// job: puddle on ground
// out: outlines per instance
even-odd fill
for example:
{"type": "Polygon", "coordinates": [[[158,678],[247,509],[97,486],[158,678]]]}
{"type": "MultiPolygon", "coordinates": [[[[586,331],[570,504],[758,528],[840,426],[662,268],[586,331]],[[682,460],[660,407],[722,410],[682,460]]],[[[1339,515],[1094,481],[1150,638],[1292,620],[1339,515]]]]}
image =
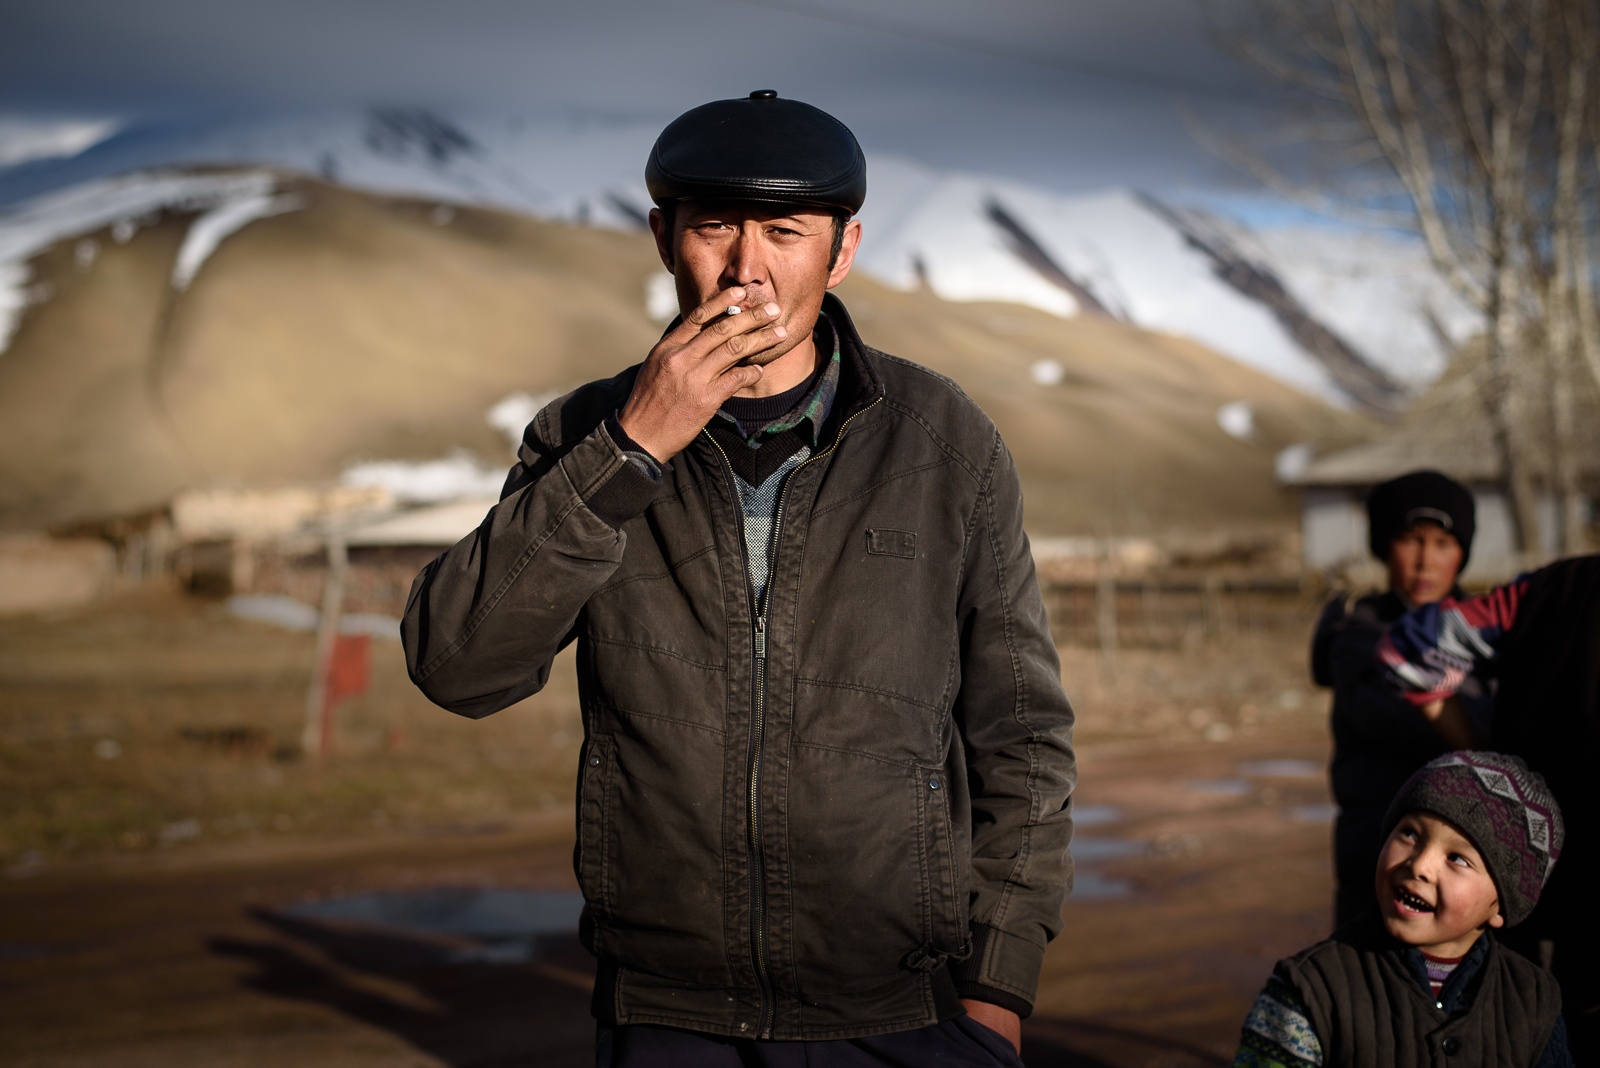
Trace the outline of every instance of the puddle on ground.
{"type": "Polygon", "coordinates": [[[1286,778],[1320,778],[1324,773],[1323,765],[1315,761],[1300,759],[1264,759],[1242,762],[1237,767],[1238,773],[1249,777],[1286,778]]]}
{"type": "Polygon", "coordinates": [[[1071,848],[1074,859],[1079,862],[1089,862],[1122,858],[1147,852],[1147,845],[1142,842],[1118,838],[1074,837],[1071,848]]]}
{"type": "Polygon", "coordinates": [[[1110,878],[1088,867],[1096,862],[1139,855],[1148,851],[1147,843],[1127,839],[1075,836],[1071,846],[1075,869],[1074,885],[1069,898],[1075,901],[1114,899],[1128,897],[1133,893],[1133,885],[1125,880],[1110,878]]]}
{"type": "Polygon", "coordinates": [[[1103,804],[1081,804],[1074,802],[1073,809],[1074,826],[1080,828],[1103,826],[1123,819],[1124,813],[1120,806],[1103,804]]]}
{"type": "Polygon", "coordinates": [[[1336,805],[1327,803],[1298,805],[1289,809],[1289,817],[1297,822],[1310,823],[1332,823],[1337,816],[1338,810],[1336,805]]]}
{"type": "Polygon", "coordinates": [[[437,888],[415,891],[386,891],[303,903],[282,909],[280,914],[297,919],[376,926],[412,934],[452,937],[478,943],[465,945],[452,954],[452,960],[491,963],[521,963],[536,958],[541,936],[576,935],[583,900],[577,892],[500,888],[437,888]]]}
{"type": "Polygon", "coordinates": [[[1192,780],[1186,784],[1189,792],[1216,797],[1238,797],[1250,794],[1255,787],[1245,779],[1229,778],[1221,779],[1192,780]]]}
{"type": "Polygon", "coordinates": [[[1089,871],[1077,870],[1075,874],[1070,899],[1075,902],[1127,898],[1133,894],[1133,885],[1125,880],[1114,879],[1089,871]]]}

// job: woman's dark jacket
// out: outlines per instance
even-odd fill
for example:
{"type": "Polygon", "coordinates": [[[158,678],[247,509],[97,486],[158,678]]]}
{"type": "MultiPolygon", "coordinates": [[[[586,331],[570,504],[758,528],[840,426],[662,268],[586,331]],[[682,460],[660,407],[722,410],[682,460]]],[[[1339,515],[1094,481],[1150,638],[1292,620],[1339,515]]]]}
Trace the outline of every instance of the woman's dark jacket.
{"type": "Polygon", "coordinates": [[[1076,780],[1072,724],[1022,522],[1022,501],[1014,465],[992,422],[948,379],[862,345],[842,305],[830,295],[824,307],[841,340],[841,387],[817,455],[796,469],[783,489],[764,629],[758,630],[748,587],[739,503],[726,460],[707,433],[672,460],[656,493],[621,517],[610,483],[628,462],[602,423],[627,398],[637,369],[584,387],[546,407],[531,423],[502,499],[477,531],[430,565],[415,582],[402,629],[411,677],[434,702],[472,718],[490,714],[541,689],[557,649],[576,639],[585,738],[578,791],[577,875],[586,899],[582,936],[601,964],[593,1004],[602,1022],[659,1024],[740,1037],[822,1040],[910,1029],[961,1013],[958,996],[974,996],[1027,1013],[1071,881],[1069,800],[1076,780]]]}
{"type": "MultiPolygon", "coordinates": [[[[1384,681],[1375,665],[1373,651],[1388,626],[1405,613],[1409,606],[1396,593],[1384,592],[1356,598],[1334,598],[1324,609],[1313,637],[1311,660],[1313,680],[1334,692],[1330,718],[1334,744],[1330,773],[1331,788],[1339,810],[1335,823],[1336,927],[1344,926],[1372,909],[1375,864],[1386,832],[1381,821],[1395,795],[1414,771],[1449,748],[1431,724],[1384,681]]],[[[1461,698],[1487,730],[1487,696],[1475,679],[1461,698]]]]}

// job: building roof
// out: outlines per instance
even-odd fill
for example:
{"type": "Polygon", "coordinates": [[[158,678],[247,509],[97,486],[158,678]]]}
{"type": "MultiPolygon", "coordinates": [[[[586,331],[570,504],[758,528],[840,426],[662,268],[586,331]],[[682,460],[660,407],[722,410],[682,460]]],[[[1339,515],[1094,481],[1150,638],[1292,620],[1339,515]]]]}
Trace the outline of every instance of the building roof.
{"type": "MultiPolygon", "coordinates": [[[[1456,367],[1414,402],[1411,408],[1373,441],[1317,457],[1284,484],[1303,487],[1370,486],[1413,470],[1434,469],[1466,484],[1498,483],[1502,478],[1502,465],[1494,445],[1484,402],[1473,382],[1477,374],[1471,367],[1456,367]]],[[[1575,399],[1577,440],[1568,446],[1578,462],[1580,476],[1591,481],[1600,475],[1600,412],[1593,381],[1580,374],[1575,399]]],[[[1547,480],[1553,446],[1548,396],[1532,398],[1524,426],[1529,440],[1529,467],[1537,481],[1547,480]]]]}
{"type": "Polygon", "coordinates": [[[455,544],[480,525],[489,509],[497,503],[496,498],[469,498],[412,509],[351,528],[345,532],[345,543],[351,547],[422,546],[444,548],[455,544]]]}
{"type": "Polygon", "coordinates": [[[1287,484],[1305,487],[1320,486],[1370,486],[1413,470],[1437,470],[1465,484],[1499,482],[1500,466],[1485,435],[1482,441],[1451,441],[1389,437],[1328,454],[1313,461],[1295,477],[1285,480],[1287,484]]]}

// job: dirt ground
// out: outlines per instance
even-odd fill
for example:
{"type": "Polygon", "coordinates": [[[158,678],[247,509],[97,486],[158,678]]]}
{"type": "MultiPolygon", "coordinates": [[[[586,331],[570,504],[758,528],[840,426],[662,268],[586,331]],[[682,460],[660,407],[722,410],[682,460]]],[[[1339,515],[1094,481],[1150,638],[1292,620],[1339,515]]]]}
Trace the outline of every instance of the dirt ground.
{"type": "MultiPolygon", "coordinates": [[[[15,1066],[267,1065],[572,1066],[592,1064],[591,964],[570,930],[540,937],[532,956],[511,961],[457,953],[459,940],[389,927],[306,917],[296,906],[374,891],[490,886],[573,892],[571,791],[579,732],[570,663],[537,698],[476,724],[431,708],[406,683],[396,642],[375,642],[371,689],[339,710],[336,754],[319,762],[295,757],[311,658],[311,638],[230,618],[222,606],[155,589],[75,614],[0,621],[0,1063],[15,1066]]],[[[1080,892],[1067,904],[1065,932],[1048,951],[1037,1010],[1023,1028],[1030,1067],[1228,1064],[1244,1011],[1276,959],[1324,934],[1331,899],[1324,697],[1309,688],[1304,671],[1305,625],[1215,637],[1175,650],[1063,650],[1065,680],[1080,714],[1080,892]]]]}

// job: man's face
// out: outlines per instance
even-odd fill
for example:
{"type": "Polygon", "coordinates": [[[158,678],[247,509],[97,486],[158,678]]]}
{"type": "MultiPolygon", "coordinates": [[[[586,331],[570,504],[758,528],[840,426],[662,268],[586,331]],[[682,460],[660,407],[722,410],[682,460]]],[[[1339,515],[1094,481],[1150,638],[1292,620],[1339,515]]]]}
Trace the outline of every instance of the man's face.
{"type": "Polygon", "coordinates": [[[1382,847],[1376,873],[1377,900],[1386,929],[1397,940],[1439,957],[1453,958],[1465,955],[1485,928],[1503,926],[1495,884],[1474,845],[1449,822],[1431,814],[1418,812],[1403,816],[1382,847]]]}
{"type": "Polygon", "coordinates": [[[682,201],[677,205],[670,234],[660,211],[651,211],[650,222],[662,261],[675,277],[680,310],[685,313],[730,288],[741,285],[746,291],[745,305],[775,302],[782,309],[778,320],[789,332],[785,343],[751,358],[751,363],[768,364],[810,339],[825,292],[842,282],[850,270],[860,234],[859,222],[847,223],[839,256],[830,266],[835,224],[832,214],[798,206],[740,201],[682,201]]]}
{"type": "Polygon", "coordinates": [[[1420,522],[1392,541],[1387,561],[1391,591],[1404,595],[1414,606],[1435,603],[1448,595],[1454,586],[1462,564],[1463,551],[1455,536],[1435,523],[1420,522]]]}

